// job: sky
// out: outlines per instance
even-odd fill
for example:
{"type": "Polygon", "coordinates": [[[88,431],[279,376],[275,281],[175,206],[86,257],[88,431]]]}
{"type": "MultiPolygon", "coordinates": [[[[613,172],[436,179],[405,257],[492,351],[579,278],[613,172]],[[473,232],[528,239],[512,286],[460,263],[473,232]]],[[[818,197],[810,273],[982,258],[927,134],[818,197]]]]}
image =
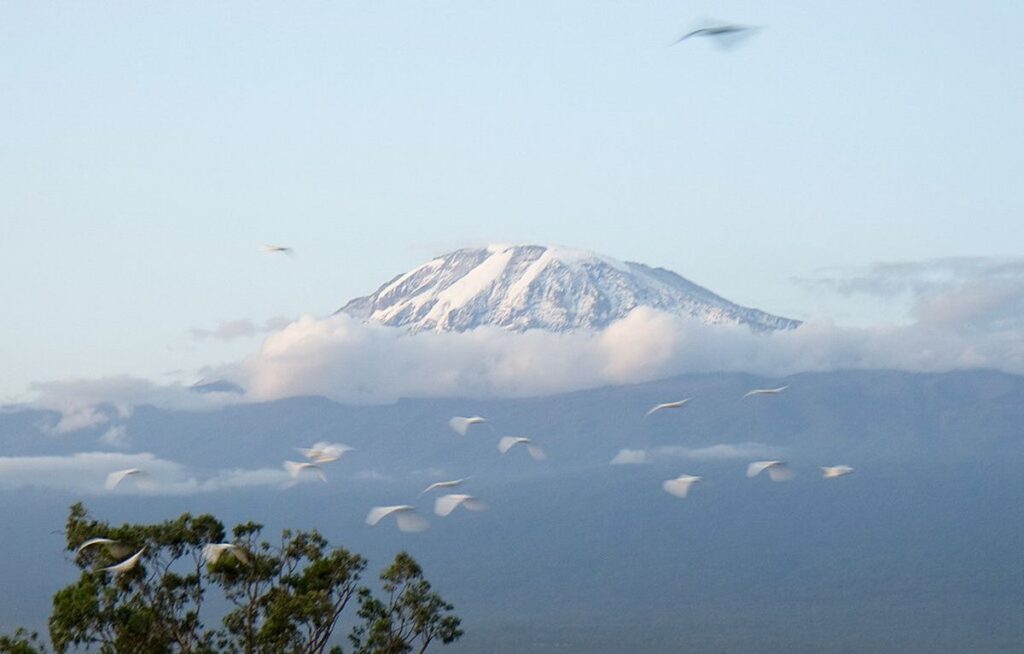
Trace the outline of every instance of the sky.
{"type": "Polygon", "coordinates": [[[463,246],[493,242],[563,244],[671,269],[738,303],[788,316],[862,326],[902,320],[913,305],[898,293],[853,293],[841,281],[963,256],[977,262],[1013,260],[1024,246],[1021,187],[1024,44],[1019,36],[1024,6],[1014,2],[820,2],[483,2],[475,1],[367,3],[3,3],[0,10],[0,278],[5,320],[0,321],[0,398],[19,398],[33,382],[127,374],[158,380],[195,381],[202,367],[236,361],[258,349],[267,331],[304,314],[321,317],[430,257],[463,246]],[[673,46],[673,39],[712,18],[760,27],[741,47],[726,51],[698,38],[673,46]],[[295,247],[295,258],[263,254],[266,242],[295,247]]]}

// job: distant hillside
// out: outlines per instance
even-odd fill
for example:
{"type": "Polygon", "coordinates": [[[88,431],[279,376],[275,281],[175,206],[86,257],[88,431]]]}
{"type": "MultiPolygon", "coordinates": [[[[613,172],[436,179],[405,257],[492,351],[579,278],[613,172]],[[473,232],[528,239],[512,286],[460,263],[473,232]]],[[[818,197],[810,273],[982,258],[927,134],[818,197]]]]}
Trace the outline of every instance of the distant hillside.
{"type": "MultiPolygon", "coordinates": [[[[114,522],[210,510],[229,520],[257,519],[271,527],[316,525],[333,541],[371,555],[371,568],[404,547],[412,553],[464,619],[468,637],[452,652],[937,652],[1024,652],[1024,576],[1019,545],[1024,541],[1024,378],[986,371],[923,375],[881,371],[803,374],[780,380],[721,374],[687,376],[653,383],[538,398],[499,401],[405,400],[390,406],[345,406],[320,398],[299,398],[197,414],[140,407],[126,423],[130,447],[206,469],[271,467],[296,454],[291,448],[323,439],[348,443],[357,449],[326,469],[329,484],[304,484],[285,491],[263,488],[174,497],[91,497],[86,503],[114,522]],[[416,496],[429,480],[474,475],[465,488],[491,507],[482,514],[431,515],[429,499],[416,496]],[[414,502],[434,524],[424,534],[410,535],[362,524],[369,505],[414,502]],[[754,445],[789,461],[798,475],[788,484],[744,477],[754,445]],[[528,435],[548,451],[544,462],[498,453],[495,442],[505,434],[528,435]],[[660,482],[682,473],[702,475],[707,481],[684,500],[663,493],[660,482]],[[486,415],[491,424],[458,437],[445,424],[452,415],[486,415]],[[662,453],[645,465],[607,465],[621,447],[662,453]],[[853,465],[855,474],[829,482],[819,478],[818,465],[853,465]],[[652,404],[694,396],[685,408],[642,417],[652,404]],[[740,399],[752,387],[791,384],[780,396],[740,399]]],[[[64,511],[75,496],[35,488],[0,492],[10,538],[0,541],[0,579],[19,592],[0,591],[0,629],[45,617],[51,593],[73,573],[59,549],[64,511]]],[[[0,413],[0,442],[7,454],[70,452],[93,447],[103,428],[69,435],[42,434],[35,426],[54,417],[41,412],[0,413]]]]}

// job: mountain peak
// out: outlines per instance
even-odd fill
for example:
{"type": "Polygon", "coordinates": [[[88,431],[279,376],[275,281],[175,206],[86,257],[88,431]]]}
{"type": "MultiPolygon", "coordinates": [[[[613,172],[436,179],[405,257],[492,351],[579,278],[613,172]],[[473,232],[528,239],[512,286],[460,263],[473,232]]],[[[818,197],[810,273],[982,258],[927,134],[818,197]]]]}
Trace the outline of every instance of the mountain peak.
{"type": "Polygon", "coordinates": [[[624,262],[588,251],[558,246],[493,244],[486,247],[461,249],[438,257],[390,280],[373,294],[350,301],[337,312],[391,326],[403,326],[412,330],[464,331],[488,324],[512,330],[543,329],[554,331],[603,328],[642,305],[712,324],[744,324],[757,331],[796,328],[800,323],[732,303],[670,271],[632,262],[624,262]]]}

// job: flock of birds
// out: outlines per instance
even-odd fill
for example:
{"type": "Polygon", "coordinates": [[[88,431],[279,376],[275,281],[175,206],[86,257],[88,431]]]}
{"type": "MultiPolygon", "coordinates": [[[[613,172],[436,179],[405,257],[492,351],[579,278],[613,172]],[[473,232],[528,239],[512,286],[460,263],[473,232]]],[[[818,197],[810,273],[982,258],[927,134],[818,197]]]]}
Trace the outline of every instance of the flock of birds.
{"type": "MultiPolygon", "coordinates": [[[[321,467],[338,461],[355,448],[339,443],[318,442],[307,448],[296,448],[305,461],[284,461],[283,466],[292,480],[289,485],[296,484],[303,475],[313,475],[322,481],[328,481],[321,467]]],[[[392,517],[401,532],[420,532],[430,527],[429,522],[419,514],[412,504],[372,506],[365,519],[366,524],[374,526],[392,517]]],[[[123,560],[98,571],[116,574],[135,568],[144,553],[145,547],[129,555],[122,544],[107,538],[95,537],[82,542],[76,550],[76,556],[91,547],[105,547],[113,557],[128,556],[123,560]]],[[[485,511],[487,506],[475,496],[463,493],[444,493],[434,499],[433,512],[440,517],[446,517],[459,508],[474,512],[485,511]]],[[[750,479],[765,473],[772,481],[783,482],[793,478],[793,472],[785,460],[759,460],[748,464],[746,475],[750,479]]],[[[498,439],[497,448],[502,455],[518,447],[535,460],[546,459],[545,451],[529,437],[505,436],[498,439]]],[[[244,549],[234,543],[209,543],[203,547],[203,557],[208,564],[216,563],[222,556],[231,555],[244,565],[249,559],[244,549]]],[[[695,484],[704,480],[701,476],[682,474],[661,484],[665,492],[678,498],[686,498],[695,484]]],[[[474,426],[486,424],[488,420],[481,416],[464,417],[456,416],[449,420],[449,427],[460,436],[466,436],[474,426]]],[[[129,478],[147,476],[148,472],[138,467],[111,472],[107,477],[105,487],[112,490],[129,478]]],[[[432,482],[419,493],[419,497],[439,491],[446,491],[462,486],[470,477],[432,482]]],[[[834,479],[851,474],[855,470],[846,464],[820,467],[822,478],[834,479]]],[[[645,418],[662,411],[682,409],[694,398],[657,404],[645,413],[645,418]]],[[[743,398],[781,395],[789,386],[754,389],[744,394],[743,398]]]]}
{"type": "MultiPolygon", "coordinates": [[[[786,461],[780,460],[763,460],[752,462],[748,466],[746,474],[747,478],[753,478],[763,473],[767,474],[770,479],[777,482],[787,481],[793,477],[793,472],[786,461]]],[[[662,487],[665,492],[680,498],[686,498],[694,484],[704,481],[703,477],[686,474],[682,474],[676,478],[664,481],[662,487]]],[[[848,475],[855,470],[849,465],[820,466],[822,477],[826,479],[832,479],[848,475]]],[[[687,398],[682,400],[655,405],[647,412],[646,417],[663,410],[682,408],[694,398],[687,398]]],[[[755,389],[744,394],[743,398],[759,396],[770,396],[782,394],[790,385],[786,385],[777,388],[755,389]]]]}
{"type": "MultiPolygon", "coordinates": [[[[312,474],[326,483],[322,466],[339,460],[353,448],[343,444],[317,443],[308,448],[296,448],[306,461],[284,461],[284,468],[295,484],[303,474],[312,474]]],[[[416,532],[429,528],[429,524],[411,504],[372,507],[366,517],[366,524],[373,526],[393,516],[399,531],[416,532]]],[[[672,45],[697,37],[714,38],[721,45],[728,45],[752,33],[755,28],[734,24],[713,24],[690,31],[677,39],[672,45]]],[[[441,517],[447,516],[460,507],[470,511],[483,511],[487,506],[474,496],[462,493],[448,493],[435,498],[434,513],[441,517]]],[[[785,481],[793,476],[788,464],[780,459],[751,462],[746,473],[751,478],[765,473],[774,481],[785,481]]],[[[234,543],[209,543],[202,549],[206,563],[214,564],[227,554],[244,564],[249,561],[244,549],[234,543]]],[[[503,455],[520,445],[534,461],[546,458],[544,450],[527,437],[505,436],[498,441],[497,448],[503,455]]],[[[682,498],[687,497],[693,485],[704,480],[699,476],[683,474],[676,478],[664,481],[662,487],[669,494],[682,498]]],[[[106,548],[113,557],[126,556],[125,545],[108,538],[94,536],[77,546],[76,556],[91,548],[98,547],[106,548]]],[[[139,467],[111,472],[106,478],[105,489],[113,490],[129,478],[145,477],[148,473],[139,467]]],[[[487,423],[486,418],[480,416],[466,417],[456,416],[448,422],[452,430],[462,436],[466,436],[472,426],[487,423]]],[[[99,569],[99,572],[124,573],[137,566],[145,551],[145,546],[118,563],[99,569]]],[[[431,483],[421,491],[420,496],[436,491],[457,488],[467,481],[469,477],[431,483]]],[[[821,467],[823,477],[830,479],[850,474],[854,469],[845,465],[821,467]]],[[[656,405],[647,412],[646,417],[663,410],[680,409],[690,402],[691,398],[656,405]]],[[[267,244],[263,247],[266,254],[295,256],[292,247],[267,244]]],[[[782,394],[788,386],[778,388],[756,389],[749,391],[744,397],[782,394]]]]}

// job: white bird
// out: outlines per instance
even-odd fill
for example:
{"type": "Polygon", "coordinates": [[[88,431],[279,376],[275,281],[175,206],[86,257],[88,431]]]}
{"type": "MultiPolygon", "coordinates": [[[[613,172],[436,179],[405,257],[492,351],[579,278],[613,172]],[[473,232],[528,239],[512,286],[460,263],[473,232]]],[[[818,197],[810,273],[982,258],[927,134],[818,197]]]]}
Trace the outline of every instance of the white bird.
{"type": "Polygon", "coordinates": [[[440,489],[453,488],[459,486],[470,478],[466,478],[436,482],[431,484],[419,493],[420,496],[433,490],[440,489]]]}
{"type": "Polygon", "coordinates": [[[776,395],[780,394],[790,387],[790,385],[786,385],[778,388],[756,389],[749,391],[743,396],[744,398],[761,395],[776,395]]]}
{"type": "Polygon", "coordinates": [[[794,475],[786,462],[779,460],[772,460],[768,461],[759,461],[749,464],[746,475],[749,479],[757,476],[766,469],[771,480],[776,482],[789,480],[794,475]]]}
{"type": "Polygon", "coordinates": [[[108,475],[105,482],[105,488],[108,490],[112,490],[118,486],[124,479],[130,476],[143,476],[149,474],[145,471],[138,468],[130,468],[113,472],[108,475]]]}
{"type": "Polygon", "coordinates": [[[115,544],[117,541],[108,538],[98,537],[88,539],[82,543],[76,548],[75,552],[76,556],[84,550],[95,545],[106,545],[115,544]]]}
{"type": "Polygon", "coordinates": [[[524,444],[530,456],[536,460],[542,460],[546,458],[544,451],[538,446],[534,444],[529,438],[507,436],[500,439],[498,445],[499,451],[503,454],[507,453],[512,447],[520,444],[524,444]]]}
{"type": "Polygon", "coordinates": [[[366,518],[366,524],[373,526],[377,525],[381,520],[390,515],[395,515],[397,525],[399,529],[404,532],[417,532],[425,530],[429,528],[429,524],[426,520],[416,513],[414,507],[407,505],[395,505],[393,506],[380,506],[371,508],[366,518]]]}
{"type": "Polygon", "coordinates": [[[202,553],[204,559],[208,564],[213,565],[227,552],[236,558],[241,564],[248,564],[249,560],[247,553],[244,549],[232,543],[212,543],[203,546],[202,553]]]}
{"type": "Polygon", "coordinates": [[[834,466],[822,466],[821,468],[823,477],[827,479],[835,478],[847,475],[854,472],[854,468],[846,465],[838,465],[834,466]]]}
{"type": "Polygon", "coordinates": [[[692,397],[677,401],[659,404],[650,409],[645,415],[646,417],[660,410],[681,408],[693,399],[692,397]]]}
{"type": "Polygon", "coordinates": [[[457,434],[464,436],[467,434],[468,430],[471,425],[487,423],[487,420],[483,417],[480,416],[466,417],[457,416],[450,419],[448,424],[457,434]]]}
{"type": "Polygon", "coordinates": [[[293,248],[279,245],[266,244],[264,247],[264,252],[268,254],[282,253],[290,256],[294,256],[294,252],[293,248]]]}
{"type": "Polygon", "coordinates": [[[318,464],[310,462],[304,462],[284,461],[283,466],[293,480],[297,480],[299,476],[304,470],[308,470],[314,473],[321,481],[326,482],[327,480],[318,464]]]}
{"type": "Polygon", "coordinates": [[[321,464],[333,462],[339,460],[345,453],[355,450],[351,446],[338,443],[330,443],[321,441],[313,444],[310,448],[294,448],[300,453],[309,460],[316,464],[321,464]]]}
{"type": "Polygon", "coordinates": [[[662,488],[669,494],[682,498],[686,498],[693,484],[703,481],[703,477],[683,474],[674,479],[663,481],[662,488]]]}
{"type": "Polygon", "coordinates": [[[468,510],[477,512],[486,510],[486,505],[473,496],[465,494],[449,494],[437,498],[435,501],[434,512],[439,516],[447,516],[456,508],[461,505],[468,510]]]}
{"type": "Polygon", "coordinates": [[[98,572],[112,572],[116,575],[130,570],[137,565],[146,548],[144,547],[127,559],[117,564],[107,567],[99,569],[98,572]]]}

